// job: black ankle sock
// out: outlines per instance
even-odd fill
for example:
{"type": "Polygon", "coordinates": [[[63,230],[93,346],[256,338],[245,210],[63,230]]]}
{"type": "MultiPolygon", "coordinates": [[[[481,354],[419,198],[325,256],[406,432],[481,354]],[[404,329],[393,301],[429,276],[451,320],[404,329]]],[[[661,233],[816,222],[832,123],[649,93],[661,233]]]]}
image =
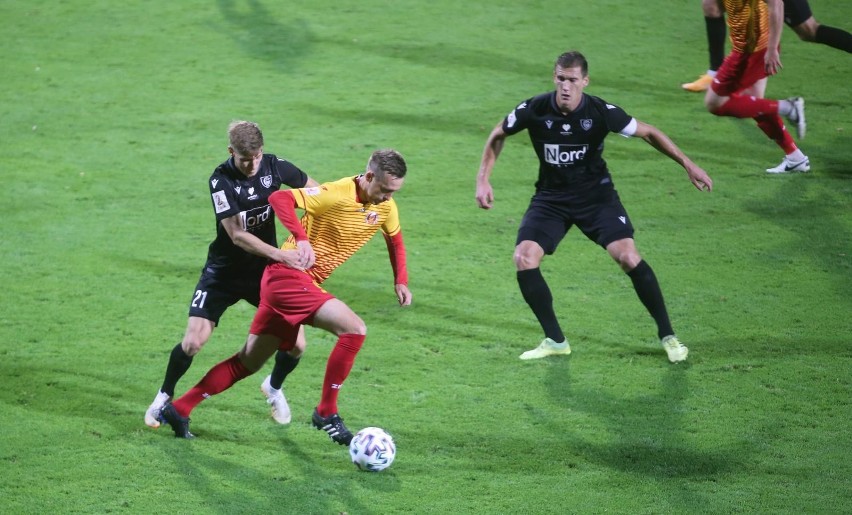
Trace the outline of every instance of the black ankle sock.
{"type": "Polygon", "coordinates": [[[275,359],[275,363],[270,380],[270,387],[277,389],[281,389],[286,378],[296,367],[300,363],[300,358],[295,358],[285,351],[277,351],[275,359]]]}
{"type": "Polygon", "coordinates": [[[173,349],[171,353],[164,381],[160,390],[172,397],[174,396],[174,391],[177,383],[190,367],[194,358],[188,355],[184,352],[179,342],[173,349]]]}
{"type": "Polygon", "coordinates": [[[664,299],[657,279],[651,267],[643,260],[632,270],[626,274],[631,278],[635,290],[640,300],[657,324],[659,338],[674,334],[665,305],[664,299]]]}
{"type": "Polygon", "coordinates": [[[565,341],[565,337],[556,318],[553,308],[552,294],[539,268],[517,271],[517,280],[523,297],[537,318],[546,336],[558,343],[565,341]]]}
{"type": "Polygon", "coordinates": [[[852,34],[842,29],[824,25],[820,25],[817,29],[815,36],[815,42],[827,45],[847,52],[852,53],[852,34]]]}
{"type": "Polygon", "coordinates": [[[726,23],[724,17],[705,17],[706,30],[707,34],[709,57],[709,69],[715,71],[720,67],[725,57],[726,23]]]}

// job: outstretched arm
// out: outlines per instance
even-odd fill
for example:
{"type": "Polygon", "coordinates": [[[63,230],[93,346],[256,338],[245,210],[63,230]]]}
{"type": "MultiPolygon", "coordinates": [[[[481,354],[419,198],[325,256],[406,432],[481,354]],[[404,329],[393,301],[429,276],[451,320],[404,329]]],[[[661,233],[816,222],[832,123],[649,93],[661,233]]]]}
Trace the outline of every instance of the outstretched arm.
{"type": "Polygon", "coordinates": [[[492,188],[489,181],[493,168],[500,153],[504,145],[507,134],[502,130],[502,120],[491,132],[486,142],[481,161],[476,181],[476,199],[479,206],[484,209],[491,209],[494,200],[492,188]]]}
{"type": "Polygon", "coordinates": [[[653,126],[637,120],[637,128],[633,135],[641,138],[660,152],[664,154],[682,166],[686,171],[691,182],[700,190],[712,191],[712,181],[705,171],[690,160],[668,136],[660,130],[653,126]]]}
{"type": "Polygon", "coordinates": [[[412,300],[412,295],[408,287],[408,275],[406,261],[406,253],[401,230],[393,236],[382,233],[385,239],[394,276],[394,284],[395,290],[400,306],[410,305],[412,300]]]}

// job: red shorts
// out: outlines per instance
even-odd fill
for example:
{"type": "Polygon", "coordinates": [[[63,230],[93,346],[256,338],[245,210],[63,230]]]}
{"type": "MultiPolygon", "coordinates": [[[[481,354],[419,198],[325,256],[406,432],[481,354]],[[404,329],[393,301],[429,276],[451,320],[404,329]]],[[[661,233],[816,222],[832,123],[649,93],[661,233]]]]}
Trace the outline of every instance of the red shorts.
{"type": "Polygon", "coordinates": [[[274,264],[266,267],[261,282],[261,295],[260,302],[249,332],[256,335],[267,334],[275,335],[281,339],[281,350],[290,350],[295,343],[299,328],[304,323],[310,323],[317,310],[334,296],[319,287],[307,273],[290,268],[282,264],[274,264]]]}
{"type": "Polygon", "coordinates": [[[765,60],[766,48],[755,53],[747,54],[732,52],[726,57],[718,70],[711,86],[712,90],[720,96],[728,96],[751,86],[767,76],[765,69],[765,60]]]}

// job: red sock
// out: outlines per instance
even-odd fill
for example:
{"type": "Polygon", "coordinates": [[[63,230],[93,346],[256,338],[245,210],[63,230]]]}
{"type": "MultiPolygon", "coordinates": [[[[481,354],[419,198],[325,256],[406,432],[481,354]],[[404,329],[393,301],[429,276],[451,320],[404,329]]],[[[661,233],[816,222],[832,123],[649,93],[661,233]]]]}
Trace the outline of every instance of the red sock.
{"type": "Polygon", "coordinates": [[[733,94],[729,98],[722,106],[713,111],[713,114],[720,116],[729,116],[739,118],[755,118],[762,115],[778,113],[778,101],[769,99],[757,98],[753,96],[737,94],[733,94]]]}
{"type": "Polygon", "coordinates": [[[786,156],[792,153],[798,148],[790,134],[786,129],[782,120],[779,115],[764,114],[755,118],[758,126],[769,138],[776,142],[777,145],[783,149],[786,156]]]}
{"type": "Polygon", "coordinates": [[[188,416],[195,407],[205,399],[222,392],[240,380],[252,374],[240,361],[236,354],[230,358],[216,365],[192,388],[178,399],[172,403],[179,414],[184,417],[188,416]]]}
{"type": "Polygon", "coordinates": [[[317,410],[320,416],[325,417],[338,412],[337,401],[339,390],[351,370],[358,352],[362,346],[366,336],[355,334],[341,334],[328,359],[322,390],[321,400],[317,410]]]}

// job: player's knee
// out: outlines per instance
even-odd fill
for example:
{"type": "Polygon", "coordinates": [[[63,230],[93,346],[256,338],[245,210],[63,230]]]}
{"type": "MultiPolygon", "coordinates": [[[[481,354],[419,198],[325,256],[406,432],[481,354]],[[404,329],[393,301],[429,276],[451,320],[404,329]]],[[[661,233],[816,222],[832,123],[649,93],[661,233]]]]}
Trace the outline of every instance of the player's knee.
{"type": "Polygon", "coordinates": [[[304,352],[306,346],[305,339],[299,338],[295,343],[292,349],[288,350],[287,353],[293,358],[297,359],[301,357],[304,352]]]}
{"type": "Polygon", "coordinates": [[[351,334],[355,334],[365,336],[367,333],[367,328],[365,323],[359,318],[356,319],[358,320],[354,320],[349,324],[349,328],[344,333],[351,334]]]}
{"type": "Polygon", "coordinates": [[[816,34],[820,24],[815,19],[811,18],[792,28],[800,40],[807,42],[816,42],[816,34]]]}
{"type": "Polygon", "coordinates": [[[189,356],[193,356],[197,354],[203,347],[207,340],[204,338],[199,337],[195,335],[189,335],[184,338],[181,344],[183,351],[189,356]]]}
{"type": "Polygon", "coordinates": [[[538,257],[529,253],[516,250],[513,256],[513,260],[518,271],[534,269],[539,267],[541,259],[538,257]]]}

